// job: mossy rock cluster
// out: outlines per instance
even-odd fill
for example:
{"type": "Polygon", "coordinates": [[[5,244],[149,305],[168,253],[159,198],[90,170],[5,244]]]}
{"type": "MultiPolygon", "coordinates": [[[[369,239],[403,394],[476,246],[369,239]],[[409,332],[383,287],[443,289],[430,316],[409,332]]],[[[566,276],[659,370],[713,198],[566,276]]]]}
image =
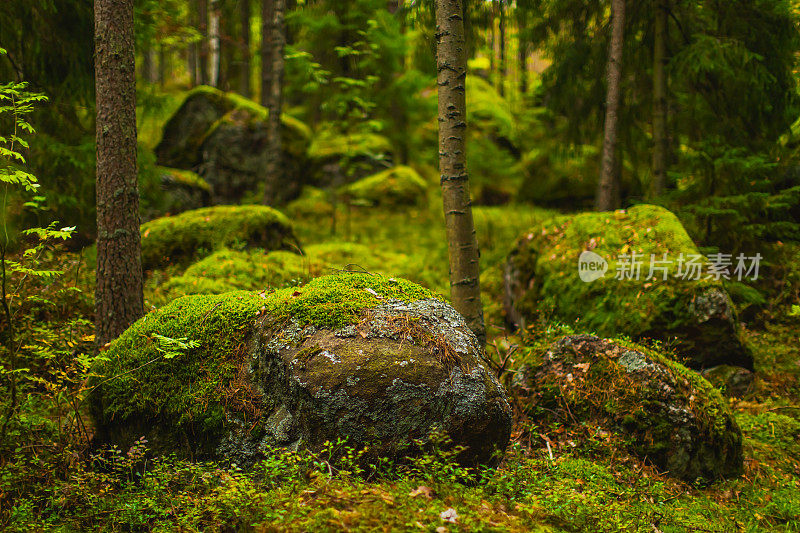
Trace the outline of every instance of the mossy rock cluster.
{"type": "Polygon", "coordinates": [[[356,205],[374,207],[378,206],[391,208],[395,207],[427,205],[427,182],[411,167],[400,165],[367,177],[341,188],[339,192],[347,202],[356,205]]]}
{"type": "Polygon", "coordinates": [[[398,254],[372,249],[362,244],[343,242],[329,242],[305,247],[302,254],[281,250],[271,251],[257,248],[246,250],[221,249],[192,264],[179,274],[153,284],[146,293],[146,299],[149,304],[159,306],[185,295],[198,294],[220,294],[236,290],[272,290],[300,284],[325,274],[342,271],[356,271],[376,273],[391,271],[406,263],[407,258],[398,254]]]}
{"type": "Polygon", "coordinates": [[[542,316],[575,325],[579,329],[607,337],[626,335],[636,339],[677,340],[676,351],[693,367],[709,367],[721,364],[730,364],[752,369],[752,354],[744,343],[734,307],[721,281],[707,278],[708,259],[701,256],[676,216],[664,208],[650,205],[639,205],[629,210],[610,213],[589,213],[556,217],[533,227],[519,239],[508,258],[504,273],[507,317],[521,328],[542,316]],[[591,251],[607,261],[608,269],[603,277],[590,282],[583,282],[579,273],[579,259],[585,251],[591,251]],[[678,275],[678,259],[682,253],[686,260],[695,255],[701,268],[700,280],[686,279],[678,275]],[[642,264],[640,279],[617,279],[618,268],[634,252],[642,264]],[[667,258],[667,280],[659,270],[648,280],[651,255],[662,261],[665,253],[667,258]]]}
{"type": "Polygon", "coordinates": [[[191,171],[165,167],[155,167],[165,197],[164,206],[165,211],[172,215],[187,211],[209,206],[211,202],[211,196],[212,190],[210,185],[196,173],[191,171]]]}
{"type": "Polygon", "coordinates": [[[272,204],[281,204],[298,196],[302,185],[308,181],[308,162],[307,153],[311,139],[311,131],[306,125],[287,115],[282,115],[283,167],[287,178],[277,185],[265,174],[267,139],[266,120],[268,116],[267,109],[234,93],[226,93],[210,87],[200,86],[189,92],[184,102],[165,125],[161,141],[155,151],[159,165],[196,171],[210,185],[212,204],[233,204],[256,194],[260,201],[267,187],[272,204]]]}
{"type": "Polygon", "coordinates": [[[251,205],[247,206],[217,206],[189,211],[173,216],[159,218],[141,225],[142,251],[142,263],[145,271],[177,264],[188,265],[193,261],[208,255],[217,249],[233,246],[248,246],[271,250],[287,250],[300,252],[300,248],[289,220],[280,211],[264,206],[251,205]]]}
{"type": "Polygon", "coordinates": [[[367,457],[399,457],[413,449],[414,439],[426,440],[435,431],[447,432],[455,444],[467,447],[459,461],[471,465],[492,462],[494,450],[505,448],[510,435],[511,411],[502,386],[483,365],[480,346],[458,313],[435,294],[406,280],[368,274],[346,273],[313,279],[308,284],[267,293],[239,291],[215,296],[187,296],[146,315],[110,345],[93,371],[91,410],[98,442],[115,444],[126,450],[138,437],[145,436],[152,451],[199,459],[218,459],[246,466],[276,447],[321,449],[325,442],[343,438],[356,447],[368,446],[367,457]]]}
{"type": "Polygon", "coordinates": [[[566,425],[587,424],[620,433],[631,451],[674,477],[690,481],[701,479],[708,481],[740,474],[743,470],[742,433],[721,394],[711,384],[696,373],[656,351],[624,341],[611,341],[588,335],[574,335],[561,338],[549,346],[539,362],[533,365],[523,365],[515,376],[514,385],[521,397],[527,415],[537,422],[556,421],[566,425]]]}
{"type": "Polygon", "coordinates": [[[389,139],[377,133],[365,132],[343,133],[329,127],[322,127],[315,135],[307,152],[312,164],[310,170],[313,184],[318,187],[334,187],[353,182],[376,173],[392,164],[394,157],[394,149],[389,139]]]}

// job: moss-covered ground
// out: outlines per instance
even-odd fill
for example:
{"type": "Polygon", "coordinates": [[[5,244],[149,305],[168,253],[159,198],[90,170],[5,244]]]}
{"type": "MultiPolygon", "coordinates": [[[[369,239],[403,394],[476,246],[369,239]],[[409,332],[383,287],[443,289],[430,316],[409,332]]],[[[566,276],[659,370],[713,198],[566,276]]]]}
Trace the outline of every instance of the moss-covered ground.
{"type": "MultiPolygon", "coordinates": [[[[58,441],[57,416],[41,417],[18,436],[19,460],[0,465],[0,528],[11,531],[368,531],[622,531],[661,532],[800,531],[800,360],[796,317],[788,316],[790,308],[779,308],[763,326],[751,325],[745,332],[756,358],[756,380],[746,397],[727,400],[744,436],[745,470],[743,476],[706,485],[674,481],[625,451],[624,437],[587,423],[568,428],[555,422],[534,425],[517,408],[512,443],[501,466],[478,477],[455,466],[446,453],[434,451],[408,465],[380,464],[366,474],[347,454],[321,452],[276,454],[248,473],[210,463],[190,463],[172,458],[144,459],[148,442],[86,460],[79,445],[65,451],[35,443],[58,441]]],[[[226,289],[269,289],[298,302],[298,314],[310,310],[306,319],[324,321],[331,317],[314,306],[315,293],[324,301],[341,296],[335,286],[320,286],[294,297],[293,283],[348,268],[385,276],[407,278],[441,294],[448,295],[446,243],[439,199],[432,185],[429,205],[391,212],[376,208],[330,204],[327,190],[309,194],[285,210],[307,255],[229,248],[190,264],[173,266],[152,274],[148,291],[151,298],[170,280],[184,278],[207,284],[223,283],[226,289]]],[[[542,321],[530,325],[527,341],[502,329],[502,285],[497,268],[521,233],[554,213],[546,210],[514,205],[475,208],[475,219],[482,252],[485,303],[496,319],[487,350],[507,385],[520,364],[536,360],[547,343],[570,330],[542,321]]],[[[45,294],[52,304],[41,303],[30,317],[37,317],[41,340],[52,343],[74,327],[76,348],[91,344],[90,326],[69,323],[89,313],[91,306],[70,304],[76,291],[90,292],[86,267],[75,256],[61,255],[70,263],[68,273],[45,294]]],[[[173,306],[196,301],[198,317],[229,297],[207,296],[174,302],[173,306]]],[[[235,320],[229,320],[223,333],[208,341],[221,344],[239,338],[235,320]]],[[[193,328],[176,325],[161,334],[188,342],[193,328]]],[[[145,321],[163,320],[169,298],[153,304],[159,309],[145,321]]],[[[56,357],[43,375],[56,376],[66,367],[56,357]]],[[[153,341],[154,357],[179,347],[153,341]]],[[[259,298],[243,306],[244,314],[258,311],[265,303],[259,298]]],[[[338,317],[347,320],[358,311],[353,308],[338,317]]],[[[84,432],[75,432],[74,442],[85,442],[84,432]]],[[[194,368],[184,359],[185,372],[194,368]]]]}

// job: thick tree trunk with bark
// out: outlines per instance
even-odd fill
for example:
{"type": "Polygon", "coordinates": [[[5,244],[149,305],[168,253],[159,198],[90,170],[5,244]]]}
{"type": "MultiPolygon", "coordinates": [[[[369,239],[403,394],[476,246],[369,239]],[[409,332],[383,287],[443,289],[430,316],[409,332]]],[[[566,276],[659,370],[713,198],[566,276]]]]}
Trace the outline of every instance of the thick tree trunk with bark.
{"type": "Polygon", "coordinates": [[[201,37],[199,43],[199,81],[201,85],[209,85],[209,73],[208,69],[209,63],[209,19],[208,14],[209,0],[196,0],[197,4],[199,22],[198,27],[201,37]]]}
{"type": "Polygon", "coordinates": [[[95,304],[96,342],[101,347],[118,336],[143,314],[143,297],[138,187],[137,182],[137,147],[134,44],[133,25],[134,0],[95,0],[95,45],[97,177],[96,189],[97,217],[97,259],[95,304]]]}
{"type": "Polygon", "coordinates": [[[612,0],[612,34],[609,53],[607,79],[607,97],[601,170],[596,199],[596,208],[600,211],[606,211],[613,210],[616,206],[614,190],[619,186],[614,183],[616,176],[614,170],[618,128],[618,113],[620,101],[620,89],[625,16],[625,0],[612,0]]]}
{"type": "Polygon", "coordinates": [[[655,13],[653,84],[653,127],[652,180],[650,191],[650,197],[656,197],[663,193],[666,185],[667,148],[666,135],[666,103],[667,82],[665,70],[666,62],[666,38],[668,10],[667,0],[657,2],[655,13]]]}
{"type": "Polygon", "coordinates": [[[444,210],[449,250],[451,297],[454,307],[463,315],[469,326],[481,342],[485,342],[485,330],[479,283],[479,254],[472,212],[465,152],[466,118],[466,87],[467,63],[463,13],[463,0],[436,0],[439,145],[439,159],[444,210]]]}
{"type": "Polygon", "coordinates": [[[251,11],[250,0],[240,0],[241,47],[242,61],[240,69],[239,93],[248,98],[251,98],[250,80],[251,70],[250,33],[251,11]]]}
{"type": "Polygon", "coordinates": [[[265,184],[264,203],[269,205],[273,202],[275,193],[268,184],[281,184],[283,179],[283,166],[281,158],[282,147],[281,130],[281,120],[284,62],[285,34],[285,0],[273,0],[273,16],[270,28],[271,44],[270,64],[271,68],[271,80],[267,105],[268,112],[267,135],[267,157],[266,172],[269,179],[265,184]]]}
{"type": "Polygon", "coordinates": [[[272,58],[271,60],[272,41],[271,30],[274,17],[274,0],[261,0],[261,47],[260,51],[261,63],[261,80],[260,101],[263,106],[268,106],[272,81],[272,58]]]}

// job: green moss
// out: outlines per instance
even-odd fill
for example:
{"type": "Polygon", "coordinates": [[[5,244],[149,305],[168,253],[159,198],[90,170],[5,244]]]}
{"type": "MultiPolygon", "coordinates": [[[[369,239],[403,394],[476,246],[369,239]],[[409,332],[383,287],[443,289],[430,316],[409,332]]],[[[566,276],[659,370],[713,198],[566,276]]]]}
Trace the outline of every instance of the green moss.
{"type": "Polygon", "coordinates": [[[141,226],[142,243],[142,260],[145,271],[172,263],[187,263],[193,259],[210,254],[213,250],[234,245],[253,245],[271,249],[299,249],[291,226],[287,218],[281,213],[269,207],[253,205],[249,206],[219,206],[188,211],[176,216],[159,218],[141,226]]]}
{"type": "Polygon", "coordinates": [[[708,357],[730,355],[731,361],[746,364],[747,357],[737,330],[733,330],[735,316],[728,322],[710,321],[702,325],[702,332],[698,332],[700,320],[692,311],[694,304],[713,292],[727,299],[727,307],[732,314],[734,309],[720,281],[705,279],[708,260],[701,256],[702,276],[700,280],[684,280],[677,277],[678,259],[681,253],[686,258],[700,253],[674,214],[659,206],[639,205],[628,210],[609,213],[588,213],[553,218],[531,228],[518,242],[518,247],[509,258],[521,284],[531,283],[531,288],[516,296],[515,307],[527,321],[535,320],[541,310],[553,310],[553,318],[566,323],[579,323],[581,329],[607,337],[623,334],[636,338],[647,337],[663,338],[668,335],[680,336],[682,353],[697,358],[698,363],[708,357]],[[590,250],[608,260],[608,270],[604,277],[590,283],[583,282],[579,277],[578,258],[584,250],[590,250]],[[639,279],[616,280],[620,256],[636,253],[642,268],[639,279]],[[652,279],[648,278],[651,253],[660,261],[665,253],[669,261],[667,281],[658,271],[652,279]]]}
{"type": "Polygon", "coordinates": [[[623,433],[628,449],[640,457],[647,458],[662,469],[668,469],[674,476],[691,481],[703,476],[707,480],[740,473],[742,465],[741,432],[727,403],[718,390],[698,374],[671,359],[659,350],[624,340],[605,341],[593,336],[572,336],[548,345],[549,357],[542,358],[540,350],[520,350],[519,357],[525,364],[514,384],[534,388],[532,399],[523,400],[526,412],[540,422],[557,421],[568,426],[589,425],[623,433]]]}
{"type": "MultiPolygon", "coordinates": [[[[174,439],[187,439],[200,455],[211,450],[233,417],[246,421],[258,416],[261,394],[242,383],[241,372],[247,373],[245,353],[258,316],[264,312],[279,321],[293,319],[303,325],[311,325],[321,328],[338,328],[359,322],[367,310],[388,299],[396,299],[408,302],[436,297],[432,292],[405,280],[358,273],[343,273],[314,279],[304,286],[287,288],[270,293],[240,291],[211,296],[198,295],[182,297],[140,319],[109,346],[95,372],[92,414],[103,432],[121,431],[134,440],[141,429],[156,420],[175,428],[174,439]],[[197,346],[171,358],[165,357],[162,344],[157,335],[197,342],[197,346]],[[196,442],[192,440],[195,434],[207,436],[208,441],[196,442]]],[[[173,449],[183,442],[179,440],[170,444],[173,449]]]]}
{"type": "Polygon", "coordinates": [[[343,187],[339,191],[349,203],[371,206],[401,206],[426,204],[427,183],[415,170],[407,166],[396,166],[343,187]]]}
{"type": "Polygon", "coordinates": [[[319,160],[342,157],[352,158],[359,157],[372,157],[392,152],[391,142],[386,137],[373,133],[360,133],[345,135],[327,130],[318,133],[314,138],[308,151],[309,157],[319,160]]]}
{"type": "Polygon", "coordinates": [[[348,273],[342,273],[315,279],[303,287],[284,289],[271,294],[268,307],[276,316],[293,318],[301,323],[331,329],[357,323],[364,310],[377,306],[383,299],[395,299],[409,302],[429,298],[442,298],[431,291],[401,278],[390,278],[380,274],[348,273]]]}
{"type": "Polygon", "coordinates": [[[191,171],[158,166],[156,170],[161,176],[162,182],[166,182],[173,185],[177,185],[189,188],[202,190],[211,193],[211,187],[207,182],[196,173],[191,171]]]}

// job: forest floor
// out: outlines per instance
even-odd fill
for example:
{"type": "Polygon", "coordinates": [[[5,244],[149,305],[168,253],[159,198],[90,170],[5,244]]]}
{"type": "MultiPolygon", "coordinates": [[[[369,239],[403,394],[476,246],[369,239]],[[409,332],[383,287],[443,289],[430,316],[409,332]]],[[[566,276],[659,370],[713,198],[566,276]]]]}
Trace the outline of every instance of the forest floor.
{"type": "MultiPolygon", "coordinates": [[[[336,459],[341,445],[332,444],[327,453],[287,453],[268,458],[249,473],[212,464],[194,464],[166,458],[142,464],[145,443],[90,462],[81,458],[79,445],[58,448],[56,438],[42,429],[20,434],[22,455],[26,459],[0,466],[0,501],[11,504],[0,512],[0,526],[11,531],[57,530],[72,531],[338,531],[342,530],[453,531],[640,531],[655,532],[800,531],[800,358],[796,321],[786,314],[746,333],[755,352],[757,379],[744,398],[730,400],[744,435],[745,475],[709,484],[673,481],[626,452],[615,437],[590,426],[568,429],[555,425],[539,428],[517,417],[511,443],[499,468],[476,473],[463,470],[451,461],[448,452],[436,450],[405,465],[385,464],[366,474],[350,454],[336,459]]],[[[436,195],[427,207],[399,212],[362,208],[337,213],[336,235],[331,235],[332,219],[298,214],[292,219],[303,244],[358,242],[377,252],[393,252],[398,273],[447,294],[447,247],[436,195]]],[[[475,215],[484,269],[501,263],[518,235],[551,212],[526,206],[477,207],[475,215]]],[[[85,305],[67,305],[49,327],[44,313],[36,324],[42,335],[59,336],[65,323],[73,324],[77,338],[87,341],[92,326],[79,315],[92,299],[89,267],[76,272],[77,258],[61,253],[59,261],[72,266],[59,295],[80,293],[85,305]]],[[[499,361],[519,339],[491,323],[488,356],[499,361]]],[[[522,362],[511,357],[507,368],[512,370],[522,362]]],[[[29,405],[30,418],[38,407],[29,405]]]]}

